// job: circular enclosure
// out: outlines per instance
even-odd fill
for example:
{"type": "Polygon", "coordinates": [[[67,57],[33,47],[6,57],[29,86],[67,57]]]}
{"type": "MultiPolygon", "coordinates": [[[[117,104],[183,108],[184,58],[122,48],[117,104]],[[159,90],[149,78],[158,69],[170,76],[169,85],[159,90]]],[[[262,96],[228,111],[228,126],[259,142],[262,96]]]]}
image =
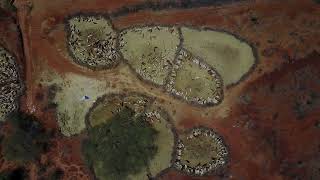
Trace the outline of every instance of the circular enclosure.
{"type": "Polygon", "coordinates": [[[114,30],[110,21],[104,17],[99,15],[94,16],[86,15],[77,15],[73,16],[67,20],[68,38],[68,47],[71,55],[76,63],[94,70],[105,69],[109,69],[115,67],[120,61],[120,56],[117,50],[118,38],[117,32],[114,30]]]}
{"type": "Polygon", "coordinates": [[[175,96],[195,105],[216,105],[223,101],[223,84],[222,79],[218,73],[211,67],[198,58],[194,57],[191,53],[184,49],[182,49],[179,53],[175,62],[167,83],[166,86],[167,91],[171,92],[175,96]]]}
{"type": "Polygon", "coordinates": [[[9,114],[15,110],[17,109],[18,105],[17,99],[22,90],[21,80],[20,79],[15,57],[11,54],[3,47],[0,46],[0,121],[4,121],[8,114],[9,114]]]}
{"type": "Polygon", "coordinates": [[[87,116],[88,134],[88,139],[84,141],[83,146],[85,159],[88,161],[98,179],[126,179],[147,180],[151,177],[155,177],[165,169],[171,167],[171,162],[176,140],[172,123],[168,114],[154,103],[154,99],[138,93],[132,93],[130,94],[109,94],[100,98],[91,109],[87,116]]]}
{"type": "Polygon", "coordinates": [[[180,135],[177,147],[176,157],[174,165],[175,168],[190,175],[201,176],[216,172],[222,168],[227,164],[229,155],[228,150],[222,138],[215,132],[212,129],[201,127],[195,128],[188,132],[180,135]]]}

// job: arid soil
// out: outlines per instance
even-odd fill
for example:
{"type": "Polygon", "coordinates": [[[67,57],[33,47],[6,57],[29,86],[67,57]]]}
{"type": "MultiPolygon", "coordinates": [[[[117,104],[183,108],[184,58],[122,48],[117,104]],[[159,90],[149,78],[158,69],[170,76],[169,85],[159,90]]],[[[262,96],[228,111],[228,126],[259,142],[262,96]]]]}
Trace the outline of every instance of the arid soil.
{"type": "MultiPolygon", "coordinates": [[[[144,2],[140,0],[96,0],[92,1],[78,0],[71,1],[61,0],[50,1],[36,0],[16,0],[14,3],[18,10],[16,14],[0,9],[0,42],[15,54],[20,65],[26,88],[20,104],[22,110],[36,115],[54,137],[48,153],[42,155],[39,162],[27,165],[32,180],[44,178],[54,170],[61,169],[64,173],[63,180],[94,179],[94,174],[85,166],[81,153],[81,141],[84,137],[85,133],[68,137],[63,136],[59,130],[55,107],[48,106],[49,88],[38,82],[48,70],[57,72],[61,76],[71,73],[104,80],[110,80],[110,87],[119,91],[137,91],[152,96],[156,96],[173,119],[178,134],[189,128],[202,125],[213,129],[222,136],[229,150],[229,161],[227,166],[216,174],[204,177],[191,177],[172,169],[165,170],[158,178],[165,180],[187,180],[196,179],[207,180],[222,179],[253,180],[320,179],[320,108],[320,5],[311,0],[295,0],[269,1],[261,0],[223,3],[192,8],[188,6],[153,8],[142,8],[138,11],[128,8],[144,2]],[[79,12],[111,13],[111,19],[116,29],[122,29],[133,26],[154,24],[165,25],[184,25],[210,28],[228,32],[250,43],[255,49],[257,60],[255,67],[239,82],[225,88],[223,102],[215,107],[196,107],[173,98],[162,90],[140,80],[131,73],[122,73],[123,64],[113,70],[93,71],[72,62],[66,46],[65,18],[79,12]],[[48,167],[41,172],[44,166],[48,167]]],[[[17,166],[13,163],[0,160],[0,171],[11,169],[17,166]]],[[[1,134],[11,129],[4,123],[1,127],[1,134]]]]}

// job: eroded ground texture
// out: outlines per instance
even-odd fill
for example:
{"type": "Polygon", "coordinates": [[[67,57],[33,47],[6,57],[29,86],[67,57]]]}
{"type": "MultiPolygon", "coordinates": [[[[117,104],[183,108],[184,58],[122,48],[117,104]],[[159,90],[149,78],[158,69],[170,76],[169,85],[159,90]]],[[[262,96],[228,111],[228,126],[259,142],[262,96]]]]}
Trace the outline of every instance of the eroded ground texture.
{"type": "Polygon", "coordinates": [[[80,0],[67,1],[63,0],[48,1],[38,0],[0,0],[0,177],[36,180],[40,179],[87,180],[95,179],[104,180],[114,179],[143,180],[153,179],[168,180],[189,180],[198,179],[207,180],[224,179],[247,180],[320,180],[320,5],[318,0],[284,0],[280,1],[250,0],[161,0],[94,0],[90,1],[80,0]],[[21,112],[32,114],[43,125],[45,134],[49,134],[44,151],[31,161],[22,164],[6,158],[2,141],[15,131],[9,122],[12,114],[21,112]]]}

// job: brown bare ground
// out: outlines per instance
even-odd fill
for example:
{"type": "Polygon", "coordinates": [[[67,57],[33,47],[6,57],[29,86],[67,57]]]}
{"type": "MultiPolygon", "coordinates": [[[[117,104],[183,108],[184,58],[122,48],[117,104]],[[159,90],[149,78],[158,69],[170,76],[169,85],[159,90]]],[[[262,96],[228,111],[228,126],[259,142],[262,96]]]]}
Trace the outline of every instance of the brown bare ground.
{"type": "MultiPolygon", "coordinates": [[[[194,107],[174,99],[163,91],[153,87],[134,78],[130,79],[132,83],[116,86],[121,90],[133,89],[158,97],[174,119],[178,132],[200,125],[208,126],[216,130],[223,137],[230,150],[230,161],[228,167],[219,175],[200,178],[196,177],[188,177],[174,170],[165,173],[159,179],[177,180],[188,179],[225,179],[278,179],[311,178],[319,179],[320,164],[313,159],[319,159],[320,153],[320,146],[319,111],[319,103],[315,100],[310,100],[310,91],[320,92],[319,83],[320,74],[319,70],[320,50],[320,6],[315,4],[312,0],[305,1],[297,0],[271,1],[257,0],[220,6],[215,6],[190,9],[170,9],[155,12],[151,10],[147,10],[118,17],[112,19],[116,29],[122,29],[130,26],[146,24],[187,25],[202,27],[209,27],[233,33],[251,43],[257,50],[258,63],[251,73],[240,83],[225,90],[224,101],[217,107],[206,108],[194,107]],[[294,109],[296,101],[306,109],[304,118],[298,117],[294,109]],[[295,79],[296,74],[300,75],[307,74],[301,81],[295,79]],[[299,89],[302,83],[305,89],[299,89]]],[[[18,56],[23,65],[22,58],[25,54],[25,82],[27,87],[26,94],[22,99],[22,109],[36,114],[48,128],[56,133],[49,153],[42,157],[53,163],[52,167],[59,167],[65,171],[64,179],[92,179],[92,175],[82,161],[80,150],[81,139],[84,135],[74,136],[70,138],[63,137],[58,131],[54,109],[46,110],[46,87],[41,87],[35,82],[43,70],[51,69],[61,74],[70,72],[92,77],[102,78],[119,74],[117,70],[94,72],[72,63],[66,49],[66,34],[64,30],[64,18],[69,15],[80,11],[85,12],[109,12],[121,7],[138,3],[142,1],[134,0],[97,0],[91,1],[79,0],[69,1],[61,0],[51,1],[35,0],[31,1],[32,9],[29,2],[25,0],[16,0],[15,4],[18,8],[17,21],[20,25],[23,38],[23,51],[17,33],[8,32],[4,25],[11,25],[8,19],[1,20],[0,33],[10,48],[18,56]],[[45,98],[36,100],[40,96],[45,98]]],[[[32,179],[37,179],[37,168],[30,166],[32,179]]],[[[1,161],[0,165],[6,164],[6,169],[15,166],[1,161]]],[[[122,79],[114,83],[127,82],[122,79]]]]}

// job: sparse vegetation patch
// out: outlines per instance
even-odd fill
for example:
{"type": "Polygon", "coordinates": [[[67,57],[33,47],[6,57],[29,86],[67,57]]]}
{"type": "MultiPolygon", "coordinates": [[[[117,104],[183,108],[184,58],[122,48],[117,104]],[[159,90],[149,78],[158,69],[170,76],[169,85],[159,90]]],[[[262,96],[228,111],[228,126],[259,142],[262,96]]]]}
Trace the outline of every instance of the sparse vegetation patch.
{"type": "Polygon", "coordinates": [[[70,136],[78,134],[82,132],[85,128],[85,118],[87,113],[94,103],[98,97],[102,95],[109,90],[107,84],[107,82],[75,74],[71,73],[63,77],[57,76],[54,82],[51,82],[56,85],[56,90],[55,96],[52,103],[57,104],[57,113],[58,123],[60,127],[62,133],[66,136],[70,136]]]}

